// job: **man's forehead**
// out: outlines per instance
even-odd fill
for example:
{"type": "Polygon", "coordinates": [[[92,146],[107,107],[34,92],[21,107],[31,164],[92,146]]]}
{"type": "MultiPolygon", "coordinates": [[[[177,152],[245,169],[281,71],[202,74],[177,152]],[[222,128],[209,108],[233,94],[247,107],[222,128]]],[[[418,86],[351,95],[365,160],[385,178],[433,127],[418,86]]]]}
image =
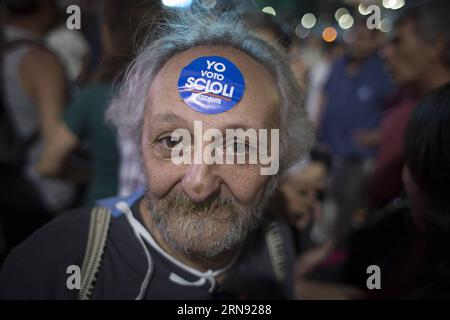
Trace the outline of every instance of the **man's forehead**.
{"type": "Polygon", "coordinates": [[[154,116],[169,113],[173,113],[188,120],[194,120],[211,119],[215,117],[226,118],[247,117],[251,117],[255,120],[267,118],[268,117],[275,118],[279,109],[279,98],[276,86],[274,81],[265,67],[244,53],[233,48],[210,46],[203,46],[190,49],[178,54],[170,59],[163,67],[157,75],[150,88],[147,103],[147,115],[153,118],[154,116]],[[182,99],[178,90],[178,81],[182,70],[195,59],[207,56],[217,56],[222,57],[228,60],[236,66],[242,74],[245,80],[245,89],[242,99],[232,108],[225,112],[212,115],[203,114],[190,108],[182,99]]]}

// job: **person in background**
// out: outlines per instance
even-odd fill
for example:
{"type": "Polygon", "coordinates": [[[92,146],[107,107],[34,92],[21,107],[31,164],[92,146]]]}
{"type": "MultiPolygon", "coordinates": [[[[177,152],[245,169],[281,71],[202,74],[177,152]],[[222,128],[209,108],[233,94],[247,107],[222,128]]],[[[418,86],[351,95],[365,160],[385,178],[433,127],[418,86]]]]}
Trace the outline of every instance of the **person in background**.
{"type": "Polygon", "coordinates": [[[341,58],[336,61],[324,88],[322,100],[323,109],[320,116],[318,132],[320,145],[332,154],[331,183],[331,195],[337,205],[336,236],[341,237],[349,233],[353,228],[353,217],[358,210],[367,206],[367,177],[370,170],[370,164],[376,153],[377,132],[384,105],[393,88],[382,61],[377,53],[380,42],[378,30],[369,30],[363,21],[358,20],[354,27],[354,41],[348,47],[347,53],[341,58]]]}
{"type": "MultiPolygon", "coordinates": [[[[292,228],[295,239],[297,254],[304,253],[302,252],[312,245],[311,232],[317,221],[322,218],[321,213],[322,199],[317,196],[323,194],[324,180],[327,173],[324,164],[315,157],[310,155],[307,160],[298,161],[282,178],[279,190],[273,198],[269,205],[272,211],[281,216],[292,228]]],[[[271,15],[253,11],[243,15],[245,25],[250,28],[253,34],[274,46],[282,52],[288,60],[292,71],[298,84],[300,89],[306,90],[306,76],[307,72],[305,63],[303,61],[303,48],[298,41],[293,41],[292,36],[283,29],[283,24],[275,17],[271,15]]]]}
{"type": "Polygon", "coordinates": [[[322,164],[318,162],[313,162],[303,161],[289,170],[284,176],[280,189],[287,201],[288,205],[288,210],[291,214],[288,217],[292,224],[300,231],[306,228],[309,223],[316,217],[320,216],[320,209],[317,197],[317,193],[323,190],[325,180],[326,170],[322,164]]]}
{"type": "Polygon", "coordinates": [[[72,205],[74,193],[74,185],[61,180],[44,178],[37,173],[36,166],[43,149],[56,133],[67,97],[67,87],[63,67],[57,57],[44,45],[44,38],[55,22],[56,8],[54,1],[48,0],[3,0],[2,4],[6,10],[6,23],[2,31],[3,35],[1,69],[2,114],[7,116],[14,131],[23,141],[24,152],[23,157],[11,170],[10,165],[1,165],[0,196],[1,219],[3,226],[3,232],[7,243],[6,252],[20,242],[59,211],[72,205]]]}
{"type": "Polygon", "coordinates": [[[319,60],[314,62],[309,68],[306,82],[307,84],[306,91],[307,93],[305,99],[305,108],[309,115],[311,120],[317,129],[319,123],[319,119],[321,104],[321,96],[323,88],[328,78],[334,63],[338,58],[342,57],[343,51],[342,45],[338,43],[334,44],[327,43],[323,45],[323,51],[320,55],[319,60]]]}
{"type": "MultiPolygon", "coordinates": [[[[402,178],[408,195],[411,201],[411,208],[413,220],[416,228],[422,237],[422,246],[423,251],[421,277],[422,283],[408,296],[417,299],[421,298],[446,299],[450,298],[450,255],[448,251],[450,244],[450,204],[449,200],[450,188],[450,81],[447,84],[433,91],[422,100],[413,112],[406,131],[405,148],[405,164],[402,174],[402,178]]],[[[420,253],[420,248],[415,251],[420,253]]]]}
{"type": "Polygon", "coordinates": [[[450,180],[450,82],[425,96],[413,110],[405,132],[404,153],[404,166],[402,172],[402,180],[408,197],[406,203],[378,210],[369,223],[355,234],[352,240],[347,261],[343,270],[343,280],[365,290],[367,275],[364,269],[368,265],[377,265],[382,268],[383,276],[382,290],[367,290],[368,297],[372,299],[448,299],[450,295],[450,258],[448,252],[450,241],[450,205],[448,199],[450,180]]]}
{"type": "Polygon", "coordinates": [[[142,35],[139,29],[145,19],[152,19],[158,11],[152,4],[140,5],[140,1],[105,0],[102,12],[103,14],[102,36],[103,58],[97,70],[92,77],[90,83],[85,86],[69,106],[57,128],[56,133],[45,148],[39,163],[39,172],[46,176],[57,176],[63,170],[64,161],[71,152],[82,143],[86,143],[93,163],[93,176],[88,185],[83,203],[87,205],[93,205],[97,199],[115,196],[118,192],[119,156],[115,131],[105,123],[104,118],[105,111],[110,102],[113,92],[113,82],[118,79],[134,56],[134,41],[140,39],[142,35]]]}
{"type": "Polygon", "coordinates": [[[246,26],[251,29],[253,34],[274,46],[287,55],[285,59],[289,59],[291,68],[301,89],[304,90],[306,86],[305,82],[306,72],[306,66],[303,61],[301,53],[303,48],[300,47],[300,43],[293,38],[293,33],[287,31],[284,25],[280,19],[269,14],[258,12],[260,11],[249,11],[243,15],[243,20],[246,26]]]}
{"type": "Polygon", "coordinates": [[[448,299],[450,295],[450,257],[448,253],[450,242],[450,205],[448,201],[450,178],[450,82],[445,85],[429,93],[415,108],[405,131],[404,156],[405,165],[402,171],[402,178],[408,197],[404,202],[377,210],[376,214],[371,216],[362,228],[353,233],[343,249],[345,254],[340,261],[336,261],[337,251],[323,248],[299,259],[296,272],[296,284],[299,291],[305,297],[316,299],[336,298],[397,299],[448,299]],[[367,267],[371,265],[380,266],[382,274],[381,290],[367,290],[367,267]],[[362,295],[354,296],[358,290],[362,295]]]}
{"type": "MultiPolygon", "coordinates": [[[[368,178],[376,151],[378,136],[378,128],[383,108],[393,88],[378,52],[381,42],[380,34],[375,30],[368,30],[364,20],[358,19],[352,30],[354,41],[347,45],[344,55],[333,62],[327,79],[318,98],[317,125],[318,143],[315,150],[328,165],[330,179],[323,205],[322,219],[313,227],[311,235],[318,245],[302,253],[296,262],[296,275],[300,296],[313,298],[324,297],[349,298],[361,296],[354,287],[342,287],[335,283],[322,283],[321,275],[315,279],[308,278],[324,265],[331,269],[345,261],[346,253],[346,243],[357,225],[359,215],[367,209],[368,178]],[[326,158],[331,157],[331,161],[326,158]]],[[[327,275],[324,278],[336,280],[333,276],[327,275]]]]}
{"type": "Polygon", "coordinates": [[[90,48],[88,43],[81,31],[77,30],[69,30],[66,26],[65,21],[50,32],[46,39],[48,45],[58,56],[64,64],[67,77],[71,84],[75,85],[83,82],[90,56],[90,48]]]}
{"type": "Polygon", "coordinates": [[[403,89],[398,93],[383,117],[380,129],[380,136],[376,161],[370,184],[370,208],[381,208],[400,195],[403,189],[401,174],[404,163],[404,138],[407,125],[411,114],[419,99],[433,90],[440,87],[450,81],[450,21],[446,15],[450,10],[450,5],[448,1],[437,0],[403,9],[395,21],[393,35],[384,48],[384,53],[388,67],[398,85],[403,89]]]}
{"type": "Polygon", "coordinates": [[[277,18],[270,14],[262,13],[259,11],[250,11],[242,15],[242,18],[246,27],[250,29],[254,35],[264,40],[284,52],[287,52],[291,44],[292,40],[291,36],[283,27],[282,23],[277,18]]]}
{"type": "Polygon", "coordinates": [[[450,236],[448,232],[449,210],[448,202],[449,186],[448,162],[449,128],[449,81],[449,43],[450,25],[446,15],[450,10],[448,1],[430,1],[426,3],[402,9],[394,24],[393,34],[383,49],[385,58],[396,83],[402,87],[383,116],[380,128],[379,151],[371,184],[371,214],[361,228],[352,234],[344,248],[344,256],[338,264],[325,264],[336,255],[337,249],[319,252],[298,262],[298,286],[317,298],[338,297],[350,287],[364,290],[368,299],[397,299],[448,298],[450,293],[448,248],[450,236]],[[370,264],[382,267],[382,290],[366,290],[367,273],[366,269],[370,264]],[[334,274],[332,282],[324,282],[330,274],[334,274]],[[399,195],[404,188],[408,192],[406,197],[399,195]],[[339,285],[342,290],[337,290],[333,283],[339,285]],[[422,96],[422,102],[416,106],[422,96]]]}

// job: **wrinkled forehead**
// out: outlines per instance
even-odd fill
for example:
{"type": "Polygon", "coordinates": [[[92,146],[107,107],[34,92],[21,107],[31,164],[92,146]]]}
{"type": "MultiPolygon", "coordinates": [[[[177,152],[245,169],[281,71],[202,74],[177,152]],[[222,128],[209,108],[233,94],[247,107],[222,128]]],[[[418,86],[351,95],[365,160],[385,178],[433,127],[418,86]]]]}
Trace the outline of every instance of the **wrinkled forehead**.
{"type": "MultiPolygon", "coordinates": [[[[270,128],[277,127],[279,116],[279,94],[274,80],[268,71],[263,65],[244,53],[234,48],[204,46],[190,49],[180,53],[169,59],[156,76],[148,91],[146,111],[146,119],[151,121],[162,114],[173,114],[190,122],[197,120],[208,122],[213,126],[216,121],[218,125],[228,122],[244,122],[249,127],[270,128]],[[208,57],[218,57],[236,66],[238,73],[242,74],[245,85],[242,98],[228,110],[214,114],[208,114],[191,107],[184,101],[180,94],[179,81],[181,72],[196,59],[208,57]]],[[[221,97],[210,94],[212,98],[221,97]]]]}

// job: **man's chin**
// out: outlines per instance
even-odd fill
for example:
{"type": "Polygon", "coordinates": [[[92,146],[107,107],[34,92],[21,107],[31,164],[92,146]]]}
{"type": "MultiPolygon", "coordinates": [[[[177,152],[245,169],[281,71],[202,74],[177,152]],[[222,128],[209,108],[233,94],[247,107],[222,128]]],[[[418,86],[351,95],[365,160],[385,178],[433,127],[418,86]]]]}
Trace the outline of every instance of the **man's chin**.
{"type": "Polygon", "coordinates": [[[264,201],[260,201],[258,205],[247,207],[242,206],[230,198],[213,203],[209,206],[195,206],[181,193],[174,193],[164,200],[156,201],[149,195],[147,199],[149,208],[150,219],[167,245],[174,250],[186,256],[193,256],[205,258],[215,257],[232,248],[244,240],[249,232],[258,226],[261,220],[264,201]]]}
{"type": "Polygon", "coordinates": [[[191,256],[199,258],[212,258],[218,256],[227,251],[243,240],[246,235],[240,227],[238,231],[228,223],[219,223],[216,221],[209,221],[185,222],[179,221],[175,223],[168,222],[167,225],[159,230],[167,244],[174,250],[186,256],[191,256]]]}

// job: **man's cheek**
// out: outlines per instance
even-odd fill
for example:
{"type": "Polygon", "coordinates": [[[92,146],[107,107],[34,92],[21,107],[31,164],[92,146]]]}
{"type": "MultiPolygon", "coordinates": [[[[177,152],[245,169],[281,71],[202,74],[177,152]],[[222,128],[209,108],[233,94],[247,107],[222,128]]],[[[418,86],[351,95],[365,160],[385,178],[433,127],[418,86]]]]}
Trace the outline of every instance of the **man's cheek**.
{"type": "Polygon", "coordinates": [[[230,190],[233,195],[238,201],[240,203],[244,205],[250,205],[255,203],[261,197],[268,182],[270,176],[264,176],[260,174],[260,166],[242,165],[243,166],[230,165],[225,165],[223,169],[221,170],[223,174],[222,176],[224,182],[230,190]]]}
{"type": "Polygon", "coordinates": [[[148,186],[153,196],[158,199],[163,197],[169,193],[172,188],[176,185],[182,175],[180,166],[177,166],[170,162],[151,159],[148,159],[145,164],[148,180],[148,186]]]}

